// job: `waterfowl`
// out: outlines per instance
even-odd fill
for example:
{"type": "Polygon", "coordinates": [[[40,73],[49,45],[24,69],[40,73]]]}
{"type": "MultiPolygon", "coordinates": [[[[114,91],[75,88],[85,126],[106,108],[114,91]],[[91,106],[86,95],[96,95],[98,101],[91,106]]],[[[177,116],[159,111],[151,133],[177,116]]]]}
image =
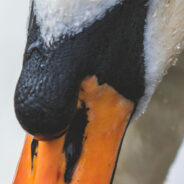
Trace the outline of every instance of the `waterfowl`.
{"type": "Polygon", "coordinates": [[[158,84],[169,67],[174,63],[184,47],[183,39],[184,35],[184,0],[137,0],[69,0],[33,0],[31,3],[27,42],[25,51],[22,71],[15,92],[15,110],[17,118],[24,129],[28,132],[16,175],[14,184],[43,184],[75,183],[84,184],[89,183],[105,184],[112,183],[121,143],[129,123],[138,117],[145,109],[158,84]]]}

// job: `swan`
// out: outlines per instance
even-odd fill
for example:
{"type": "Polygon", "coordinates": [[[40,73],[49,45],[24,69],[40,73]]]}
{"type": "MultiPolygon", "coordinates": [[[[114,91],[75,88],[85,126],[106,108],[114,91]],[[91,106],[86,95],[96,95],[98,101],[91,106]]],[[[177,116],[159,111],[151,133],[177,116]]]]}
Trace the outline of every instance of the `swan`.
{"type": "Polygon", "coordinates": [[[155,90],[170,66],[175,64],[184,47],[184,0],[178,0],[105,0],[32,0],[30,7],[30,14],[26,46],[24,56],[22,71],[16,88],[14,101],[16,116],[23,129],[28,132],[13,184],[40,184],[44,183],[53,184],[61,183],[82,184],[90,183],[105,184],[112,183],[122,141],[129,124],[139,117],[145,110],[155,90]]]}

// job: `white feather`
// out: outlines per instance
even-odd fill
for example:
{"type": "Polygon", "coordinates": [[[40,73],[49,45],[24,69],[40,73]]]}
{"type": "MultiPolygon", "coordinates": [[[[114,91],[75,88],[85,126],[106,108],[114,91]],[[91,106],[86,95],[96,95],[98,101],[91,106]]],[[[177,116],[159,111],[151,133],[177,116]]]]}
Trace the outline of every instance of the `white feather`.
{"type": "Polygon", "coordinates": [[[102,19],[106,11],[122,1],[123,0],[34,0],[36,16],[37,17],[37,21],[40,26],[41,31],[41,35],[47,45],[52,44],[53,41],[57,41],[62,34],[63,38],[64,36],[69,35],[69,36],[74,35],[80,32],[86,27],[87,27],[93,23],[97,20],[102,19]]]}
{"type": "Polygon", "coordinates": [[[167,72],[168,68],[176,63],[178,56],[184,48],[184,0],[150,0],[148,6],[149,6],[148,15],[146,20],[145,33],[144,45],[145,65],[145,87],[146,87],[144,96],[140,99],[133,119],[137,119],[142,112],[144,112],[157,86],[161,82],[162,78],[167,72]]]}

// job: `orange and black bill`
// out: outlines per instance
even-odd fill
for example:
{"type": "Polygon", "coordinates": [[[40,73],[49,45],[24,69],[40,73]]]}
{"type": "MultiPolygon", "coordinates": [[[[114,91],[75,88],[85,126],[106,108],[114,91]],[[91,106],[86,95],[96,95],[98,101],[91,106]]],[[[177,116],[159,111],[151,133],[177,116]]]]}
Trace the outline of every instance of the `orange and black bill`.
{"type": "MultiPolygon", "coordinates": [[[[56,39],[56,31],[50,27],[46,29],[47,35],[43,34],[43,24],[38,21],[38,10],[36,6],[36,1],[32,1],[28,31],[27,42],[23,60],[23,65],[19,80],[16,88],[14,102],[16,115],[20,125],[30,134],[35,137],[27,136],[15,179],[13,184],[60,184],[64,183],[71,184],[107,184],[111,183],[118,156],[120,145],[131,117],[140,99],[144,95],[145,87],[145,66],[143,54],[144,52],[144,38],[145,22],[148,6],[145,6],[148,0],[135,1],[135,0],[115,3],[104,12],[102,16],[97,15],[95,20],[88,24],[86,21],[76,33],[71,30],[68,32],[59,34],[56,39]],[[49,35],[54,39],[48,44],[47,36],[49,35]]],[[[57,17],[53,16],[58,24],[57,17]]],[[[52,22],[52,17],[48,20],[52,22]]],[[[71,8],[70,5],[65,8],[71,8]]],[[[44,14],[47,20],[47,14],[44,14]]],[[[52,2],[49,2],[49,7],[52,2]]]]}
{"type": "Polygon", "coordinates": [[[79,95],[77,116],[73,124],[73,129],[66,131],[66,133],[59,138],[48,141],[39,141],[28,135],[26,137],[25,143],[19,163],[14,181],[14,184],[92,184],[109,184],[111,181],[117,158],[122,138],[123,138],[125,131],[134,108],[134,104],[122,96],[120,94],[107,84],[99,85],[96,77],[91,77],[83,81],[79,95]],[[79,131],[77,124],[82,122],[79,131]],[[77,144],[71,144],[73,140],[77,144]],[[79,134],[75,132],[81,132],[79,134]]]}

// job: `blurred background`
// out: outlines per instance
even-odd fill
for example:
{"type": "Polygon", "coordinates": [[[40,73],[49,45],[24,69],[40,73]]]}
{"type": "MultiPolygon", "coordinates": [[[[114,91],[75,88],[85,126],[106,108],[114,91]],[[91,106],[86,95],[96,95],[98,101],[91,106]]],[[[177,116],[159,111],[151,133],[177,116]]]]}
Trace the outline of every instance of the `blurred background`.
{"type": "MultiPolygon", "coordinates": [[[[175,67],[171,69],[157,90],[145,114],[136,122],[130,125],[124,140],[116,174],[115,177],[114,184],[184,184],[184,143],[182,143],[184,135],[184,69],[184,63],[181,61],[184,60],[184,56],[181,56],[180,60],[175,67]]],[[[0,0],[1,3],[0,8],[0,184],[11,184],[13,179],[19,157],[23,146],[25,133],[24,132],[19,125],[15,117],[13,105],[13,97],[16,84],[21,68],[24,49],[26,41],[26,30],[27,18],[29,10],[29,1],[21,0],[17,1],[7,0],[6,1],[0,0]]]]}
{"type": "Polygon", "coordinates": [[[176,66],[171,68],[157,89],[146,111],[137,122],[130,124],[123,143],[114,184],[184,184],[184,144],[183,140],[184,136],[184,61],[184,53],[180,58],[176,66]]]}

